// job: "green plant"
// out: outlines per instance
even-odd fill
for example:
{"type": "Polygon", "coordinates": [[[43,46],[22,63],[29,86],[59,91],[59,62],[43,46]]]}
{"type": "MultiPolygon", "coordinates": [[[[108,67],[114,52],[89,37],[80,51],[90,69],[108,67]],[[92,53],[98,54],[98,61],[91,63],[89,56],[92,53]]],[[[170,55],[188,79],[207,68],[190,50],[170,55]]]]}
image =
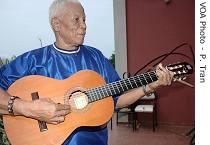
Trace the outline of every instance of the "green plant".
{"type": "MultiPolygon", "coordinates": [[[[10,145],[10,144],[6,135],[4,128],[2,117],[2,115],[0,115],[0,145],[10,145]]],[[[3,65],[8,63],[16,58],[16,57],[14,54],[12,57],[8,59],[9,58],[4,59],[0,57],[0,67],[3,66],[3,65]]]]}
{"type": "Polygon", "coordinates": [[[115,69],[115,53],[112,53],[109,59],[109,60],[115,69]]]}
{"type": "Polygon", "coordinates": [[[3,123],[2,118],[2,116],[0,116],[0,145],[10,145],[10,144],[7,137],[5,132],[3,123]]]}

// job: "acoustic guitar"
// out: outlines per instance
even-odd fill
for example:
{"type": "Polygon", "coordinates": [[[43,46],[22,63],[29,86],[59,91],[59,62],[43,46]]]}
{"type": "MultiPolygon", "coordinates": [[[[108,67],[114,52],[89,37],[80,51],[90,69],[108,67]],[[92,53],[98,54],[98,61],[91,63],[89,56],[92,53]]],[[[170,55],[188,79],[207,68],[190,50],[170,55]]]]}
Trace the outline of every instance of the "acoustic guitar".
{"type": "MultiPolygon", "coordinates": [[[[12,145],[61,145],[72,132],[76,129],[83,126],[92,127],[104,125],[111,119],[114,109],[113,98],[110,96],[118,95],[128,90],[148,84],[157,80],[158,79],[155,71],[152,71],[111,83],[105,85],[105,80],[96,72],[89,70],[82,70],[64,80],[58,80],[42,76],[34,75],[24,77],[14,82],[8,89],[8,93],[15,96],[19,96],[25,100],[37,99],[40,95],[40,98],[46,97],[50,98],[57,103],[61,103],[70,104],[72,108],[72,112],[66,116],[65,121],[57,125],[50,124],[21,116],[15,116],[3,115],[4,126],[9,140],[12,145]]],[[[193,69],[191,65],[185,62],[165,66],[166,68],[174,73],[174,79],[184,79],[188,75],[192,73],[193,69]]]]}

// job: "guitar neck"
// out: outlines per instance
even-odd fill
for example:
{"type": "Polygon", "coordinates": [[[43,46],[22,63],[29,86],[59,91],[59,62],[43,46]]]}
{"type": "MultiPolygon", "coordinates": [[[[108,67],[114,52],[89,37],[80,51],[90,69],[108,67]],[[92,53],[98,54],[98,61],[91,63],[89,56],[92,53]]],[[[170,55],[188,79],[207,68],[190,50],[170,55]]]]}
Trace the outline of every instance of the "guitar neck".
{"type": "Polygon", "coordinates": [[[157,76],[155,71],[150,71],[152,72],[146,72],[146,73],[125,79],[121,80],[111,83],[101,86],[95,88],[89,89],[85,92],[88,97],[89,101],[89,103],[99,100],[100,100],[109,96],[111,96],[118,95],[131,89],[132,89],[143,86],[144,85],[151,83],[157,80],[157,76]]]}

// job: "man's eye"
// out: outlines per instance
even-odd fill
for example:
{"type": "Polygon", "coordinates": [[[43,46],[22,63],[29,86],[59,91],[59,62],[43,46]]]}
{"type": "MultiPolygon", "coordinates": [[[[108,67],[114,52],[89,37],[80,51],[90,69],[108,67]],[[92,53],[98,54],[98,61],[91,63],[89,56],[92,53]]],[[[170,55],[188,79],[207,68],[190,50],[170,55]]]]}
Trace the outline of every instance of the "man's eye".
{"type": "Polygon", "coordinates": [[[75,21],[79,21],[79,18],[75,18],[75,21]]]}

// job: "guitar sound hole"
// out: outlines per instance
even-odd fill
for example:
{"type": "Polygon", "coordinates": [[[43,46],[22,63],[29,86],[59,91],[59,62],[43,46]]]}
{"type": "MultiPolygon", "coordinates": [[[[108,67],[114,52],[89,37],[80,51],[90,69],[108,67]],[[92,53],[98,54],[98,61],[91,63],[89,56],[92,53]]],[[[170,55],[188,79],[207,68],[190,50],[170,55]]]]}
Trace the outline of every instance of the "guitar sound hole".
{"type": "Polygon", "coordinates": [[[88,98],[86,94],[82,92],[77,90],[77,91],[72,92],[69,94],[68,92],[69,96],[68,94],[66,98],[65,96],[65,104],[67,104],[71,106],[71,110],[80,110],[85,108],[88,104],[88,98]]]}

